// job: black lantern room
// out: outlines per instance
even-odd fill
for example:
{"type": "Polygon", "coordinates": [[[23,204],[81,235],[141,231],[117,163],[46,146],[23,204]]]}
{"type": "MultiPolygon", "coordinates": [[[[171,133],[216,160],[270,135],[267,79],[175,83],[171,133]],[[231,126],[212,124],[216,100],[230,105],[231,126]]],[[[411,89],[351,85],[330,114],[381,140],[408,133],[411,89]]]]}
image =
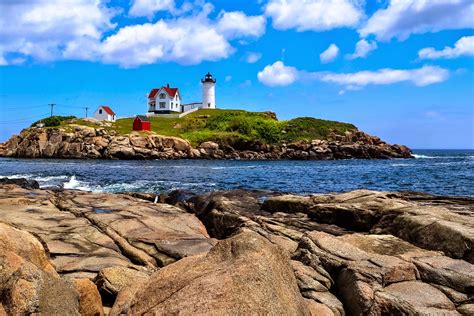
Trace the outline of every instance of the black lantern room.
{"type": "Polygon", "coordinates": [[[205,75],[204,79],[201,80],[202,83],[209,82],[216,83],[216,78],[215,80],[210,72],[209,72],[205,75]]]}

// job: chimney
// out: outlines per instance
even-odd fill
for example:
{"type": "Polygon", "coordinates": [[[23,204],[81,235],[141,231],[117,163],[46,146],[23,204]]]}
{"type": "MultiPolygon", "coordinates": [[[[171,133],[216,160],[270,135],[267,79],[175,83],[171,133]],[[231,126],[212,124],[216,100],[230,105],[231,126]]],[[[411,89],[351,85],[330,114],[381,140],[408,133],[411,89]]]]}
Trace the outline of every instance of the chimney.
{"type": "Polygon", "coordinates": [[[170,87],[168,82],[167,84],[167,88],[169,88],[170,87]]]}

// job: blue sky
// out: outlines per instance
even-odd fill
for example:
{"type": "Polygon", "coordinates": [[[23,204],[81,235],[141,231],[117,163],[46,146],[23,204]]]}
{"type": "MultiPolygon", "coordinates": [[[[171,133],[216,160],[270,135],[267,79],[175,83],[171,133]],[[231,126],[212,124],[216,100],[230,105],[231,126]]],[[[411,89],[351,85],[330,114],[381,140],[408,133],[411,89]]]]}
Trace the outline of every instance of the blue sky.
{"type": "Polygon", "coordinates": [[[474,3],[470,0],[306,0],[230,1],[119,0],[115,1],[85,0],[0,0],[0,141],[5,140],[36,120],[49,114],[49,103],[56,102],[55,114],[84,116],[86,105],[90,113],[101,104],[109,104],[119,116],[142,114],[147,110],[145,94],[152,88],[168,83],[179,88],[185,103],[201,100],[200,78],[210,70],[217,79],[216,94],[217,106],[221,108],[238,108],[253,111],[275,111],[280,119],[307,116],[350,122],[367,132],[392,143],[400,143],[415,148],[474,148],[474,3]]]}

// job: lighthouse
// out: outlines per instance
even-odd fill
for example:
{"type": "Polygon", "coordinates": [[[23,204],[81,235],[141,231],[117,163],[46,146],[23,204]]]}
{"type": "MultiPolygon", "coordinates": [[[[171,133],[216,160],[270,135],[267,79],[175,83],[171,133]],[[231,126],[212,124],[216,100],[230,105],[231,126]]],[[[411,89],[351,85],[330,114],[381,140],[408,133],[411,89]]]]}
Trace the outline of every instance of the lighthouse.
{"type": "Polygon", "coordinates": [[[214,109],[216,108],[215,97],[215,87],[216,79],[214,79],[212,75],[209,72],[205,75],[204,79],[201,80],[202,84],[203,93],[202,104],[202,108],[205,109],[214,109]]]}

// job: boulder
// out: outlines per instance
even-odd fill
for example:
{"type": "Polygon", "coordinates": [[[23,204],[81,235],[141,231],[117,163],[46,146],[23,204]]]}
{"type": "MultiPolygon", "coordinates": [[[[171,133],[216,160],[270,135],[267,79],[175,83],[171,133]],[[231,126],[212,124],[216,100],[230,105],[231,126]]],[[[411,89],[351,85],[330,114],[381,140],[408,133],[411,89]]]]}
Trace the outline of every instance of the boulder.
{"type": "Polygon", "coordinates": [[[128,159],[132,159],[133,158],[135,153],[133,149],[130,145],[130,138],[121,136],[117,136],[112,138],[108,146],[106,151],[106,155],[110,158],[128,159]]]}
{"type": "Polygon", "coordinates": [[[129,287],[138,282],[144,281],[150,276],[143,272],[136,270],[124,267],[118,266],[106,268],[100,271],[94,281],[104,301],[104,306],[112,306],[118,293],[123,290],[129,287]]]}
{"type": "Polygon", "coordinates": [[[146,138],[142,136],[135,134],[130,134],[129,138],[130,140],[130,144],[135,147],[144,148],[146,148],[148,143],[146,138]]]}
{"type": "Polygon", "coordinates": [[[27,189],[39,189],[39,184],[37,181],[33,180],[29,180],[24,178],[14,179],[4,178],[0,178],[0,185],[9,184],[13,184],[21,187],[27,189]]]}
{"type": "Polygon", "coordinates": [[[88,279],[74,279],[73,281],[75,288],[79,294],[79,309],[81,316],[100,316],[104,315],[104,309],[103,311],[102,301],[96,286],[88,279]]]}
{"type": "Polygon", "coordinates": [[[417,267],[421,278],[424,282],[433,283],[452,288],[460,292],[474,294],[474,265],[463,260],[453,259],[443,256],[431,256],[427,257],[416,257],[413,261],[417,267]]]}
{"type": "Polygon", "coordinates": [[[308,308],[300,294],[288,258],[278,247],[273,245],[257,234],[246,232],[219,242],[207,255],[201,255],[185,258],[156,272],[139,288],[127,310],[112,309],[111,315],[117,315],[121,313],[134,314],[152,313],[157,314],[207,314],[211,312],[216,315],[223,314],[276,314],[299,315],[308,314],[308,308]]]}
{"type": "Polygon", "coordinates": [[[17,229],[9,225],[0,222],[0,252],[3,253],[11,252],[15,254],[38,267],[41,270],[51,274],[56,277],[58,277],[54,268],[51,264],[42,243],[30,233],[17,229]]]}
{"type": "Polygon", "coordinates": [[[0,305],[6,314],[13,315],[33,314],[56,315],[62,314],[73,315],[79,315],[79,296],[72,284],[61,279],[52,266],[42,245],[34,236],[28,233],[0,223],[0,294],[0,305]]]}
{"type": "Polygon", "coordinates": [[[199,147],[203,149],[210,150],[215,150],[219,149],[219,145],[217,143],[210,141],[205,142],[201,143],[199,147]]]}
{"type": "Polygon", "coordinates": [[[271,197],[264,201],[262,208],[267,211],[273,213],[283,210],[287,213],[304,213],[317,222],[336,225],[349,230],[366,232],[391,234],[425,249],[444,251],[448,256],[458,259],[463,259],[469,262],[474,263],[474,226],[466,215],[456,214],[447,205],[429,205],[405,200],[387,192],[377,192],[366,190],[355,190],[348,193],[307,196],[288,195],[271,197]]]}
{"type": "MultiPolygon", "coordinates": [[[[14,185],[2,185],[0,189],[0,221],[35,234],[50,252],[54,266],[58,273],[69,278],[85,278],[94,279],[100,271],[106,268],[118,266],[139,270],[139,266],[145,266],[152,270],[180,259],[186,256],[207,252],[215,242],[208,234],[205,228],[196,216],[174,206],[160,203],[152,203],[142,199],[120,194],[99,194],[70,190],[59,191],[27,190],[14,185]]],[[[16,237],[20,248],[22,244],[20,237],[16,237]]],[[[33,254],[29,247],[24,248],[33,254]]]]}
{"type": "MultiPolygon", "coordinates": [[[[428,284],[433,283],[444,284],[465,293],[469,293],[472,276],[472,265],[464,261],[452,259],[431,251],[423,250],[393,236],[387,235],[374,235],[350,234],[336,237],[320,232],[310,232],[301,240],[298,252],[295,257],[305,263],[327,271],[333,280],[338,296],[342,301],[350,314],[378,315],[383,314],[422,314],[437,313],[456,314],[454,301],[461,303],[467,298],[466,294],[458,293],[450,288],[442,289],[428,284]],[[417,295],[411,293],[422,293],[417,295]]],[[[307,278],[306,284],[300,286],[304,296],[309,298],[319,290],[311,279],[307,278]],[[312,284],[313,289],[309,288],[308,284],[312,284]]]]}
{"type": "Polygon", "coordinates": [[[458,312],[463,315],[468,316],[474,315],[474,303],[467,303],[469,304],[464,304],[459,306],[457,309],[458,312]]]}
{"type": "Polygon", "coordinates": [[[372,315],[388,314],[417,315],[459,315],[455,308],[454,304],[440,291],[428,284],[416,281],[411,281],[392,284],[383,290],[375,293],[375,304],[372,309],[373,309],[372,315]]]}

